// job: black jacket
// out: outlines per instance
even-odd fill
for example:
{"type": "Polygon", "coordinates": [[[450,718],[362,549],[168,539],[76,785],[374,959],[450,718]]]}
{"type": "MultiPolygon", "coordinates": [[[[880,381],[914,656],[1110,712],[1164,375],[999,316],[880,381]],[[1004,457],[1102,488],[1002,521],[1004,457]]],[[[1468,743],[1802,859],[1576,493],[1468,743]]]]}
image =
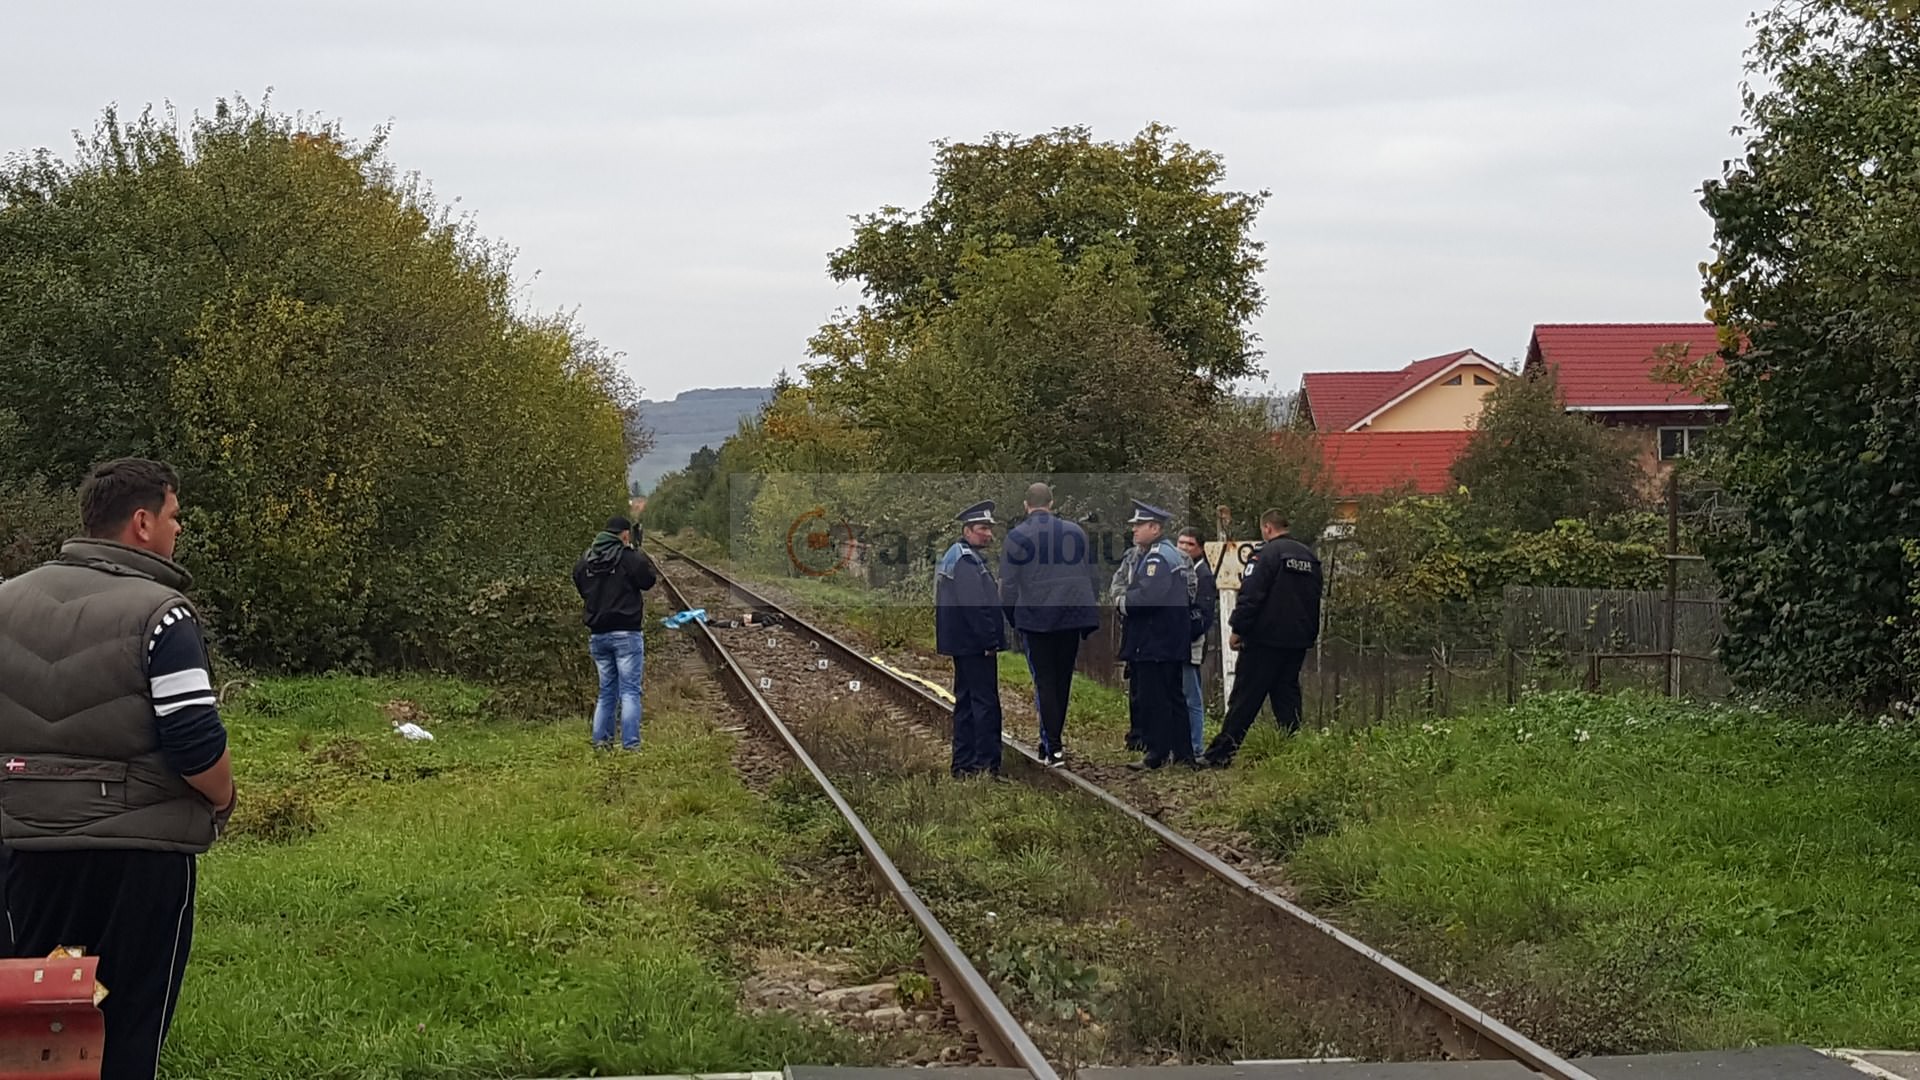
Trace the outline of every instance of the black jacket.
{"type": "Polygon", "coordinates": [[[1252,566],[1245,571],[1229,622],[1232,633],[1239,635],[1243,643],[1280,649],[1307,649],[1317,640],[1323,586],[1320,562],[1312,549],[1286,535],[1264,543],[1256,552],[1252,566]]]}
{"type": "Polygon", "coordinates": [[[657,576],[651,560],[644,553],[626,546],[610,534],[602,533],[576,563],[572,578],[584,603],[583,623],[594,634],[622,631],[641,631],[644,625],[643,592],[656,584],[657,576]]]}

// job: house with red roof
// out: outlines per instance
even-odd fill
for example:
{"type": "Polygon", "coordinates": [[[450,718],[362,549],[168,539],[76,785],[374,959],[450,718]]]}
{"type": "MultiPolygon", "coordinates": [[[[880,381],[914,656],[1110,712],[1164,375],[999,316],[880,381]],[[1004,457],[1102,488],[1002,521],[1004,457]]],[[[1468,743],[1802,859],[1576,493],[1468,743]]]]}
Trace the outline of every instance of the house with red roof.
{"type": "Polygon", "coordinates": [[[1318,435],[1324,479],[1336,496],[1336,517],[1351,520],[1357,512],[1359,500],[1364,496],[1400,491],[1426,495],[1443,493],[1455,487],[1450,471],[1473,435],[1472,429],[1429,431],[1383,431],[1331,432],[1318,435]]]}
{"type": "Polygon", "coordinates": [[[1301,426],[1320,432],[1465,430],[1471,427],[1487,391],[1512,374],[1470,348],[1417,361],[1401,369],[1386,371],[1311,372],[1303,375],[1297,417],[1301,426]]]}
{"type": "Polygon", "coordinates": [[[1351,519],[1361,497],[1400,489],[1432,495],[1451,488],[1450,467],[1466,445],[1487,392],[1513,374],[1470,348],[1423,359],[1393,371],[1310,372],[1303,376],[1295,424],[1317,433],[1326,482],[1338,499],[1337,515],[1351,519]]]}
{"type": "Polygon", "coordinates": [[[1659,377],[1668,352],[1718,364],[1718,329],[1709,322],[1690,323],[1592,324],[1538,324],[1533,328],[1523,372],[1554,371],[1566,409],[1632,433],[1638,445],[1640,464],[1651,479],[1663,478],[1673,461],[1697,451],[1713,426],[1725,420],[1727,405],[1707,402],[1690,389],[1659,377]]]}
{"type": "MultiPolygon", "coordinates": [[[[1465,449],[1487,393],[1512,373],[1471,349],[1426,358],[1394,371],[1310,372],[1303,376],[1295,424],[1318,435],[1326,481],[1338,499],[1338,515],[1351,518],[1362,496],[1400,490],[1436,495],[1452,488],[1451,466],[1465,449]]],[[[1719,345],[1715,326],[1704,323],[1538,324],[1533,329],[1523,373],[1555,372],[1566,409],[1636,434],[1642,467],[1653,481],[1702,444],[1709,428],[1724,419],[1726,408],[1658,375],[1671,352],[1690,358],[1716,358],[1719,345]]]]}

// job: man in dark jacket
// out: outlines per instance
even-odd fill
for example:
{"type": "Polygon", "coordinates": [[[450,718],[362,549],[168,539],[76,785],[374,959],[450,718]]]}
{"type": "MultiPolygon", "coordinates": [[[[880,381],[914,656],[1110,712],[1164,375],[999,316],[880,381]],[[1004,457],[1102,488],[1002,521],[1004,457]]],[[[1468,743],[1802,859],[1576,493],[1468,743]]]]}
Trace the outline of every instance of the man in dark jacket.
{"type": "Polygon", "coordinates": [[[1077,655],[1082,640],[1100,625],[1094,586],[1088,567],[1094,557],[1085,532],[1078,525],[1052,514],[1053,494],[1048,484],[1035,482],[1028,489],[1024,501],[1027,517],[1007,534],[1001,557],[1001,601],[1006,620],[1020,632],[1035,686],[1040,729],[1039,750],[1047,765],[1064,764],[1063,732],[1077,655]]]}
{"type": "Polygon", "coordinates": [[[1206,557],[1202,535],[1197,528],[1188,527],[1181,530],[1175,545],[1191,562],[1195,585],[1195,601],[1191,613],[1193,639],[1184,675],[1184,683],[1191,741],[1195,757],[1204,752],[1205,689],[1202,674],[1209,634],[1218,619],[1218,593],[1213,570],[1206,557]]]}
{"type": "Polygon", "coordinates": [[[1135,499],[1135,512],[1130,521],[1139,553],[1118,604],[1124,620],[1121,657],[1129,665],[1129,698],[1131,726],[1145,742],[1146,757],[1129,768],[1157,770],[1173,759],[1191,765],[1196,761],[1188,731],[1182,671],[1189,655],[1191,639],[1189,561],[1165,537],[1168,512],[1135,499]]]}
{"type": "Polygon", "coordinates": [[[1317,639],[1323,583],[1320,562],[1312,549],[1288,536],[1288,521],[1278,510],[1267,510],[1260,519],[1263,542],[1242,578],[1230,624],[1229,646],[1240,652],[1223,727],[1206,752],[1206,765],[1225,768],[1233,758],[1263,703],[1270,700],[1278,726],[1290,734],[1299,731],[1301,708],[1300,672],[1306,653],[1317,639]]]}
{"type": "Polygon", "coordinates": [[[574,566],[573,579],[584,605],[583,621],[590,632],[589,649],[598,670],[599,690],[590,736],[595,748],[611,749],[617,708],[623,749],[636,752],[641,746],[642,690],[644,664],[644,591],[656,585],[657,575],[649,557],[631,546],[632,525],[625,517],[613,517],[574,566]]]}
{"type": "Polygon", "coordinates": [[[1003,719],[998,690],[997,654],[1007,646],[998,589],[980,553],[992,540],[994,503],[985,501],[966,508],[957,517],[962,523],[961,537],[946,551],[936,569],[935,586],[937,651],[954,659],[954,690],[951,773],[958,777],[984,772],[999,775],[1003,719]]]}
{"type": "Polygon", "coordinates": [[[198,855],[216,840],[235,804],[232,768],[199,616],[182,592],[192,581],[172,559],[180,527],[177,475],[164,463],[126,458],[96,466],[81,488],[81,515],[87,538],[67,541],[56,560],[0,585],[0,834],[12,854],[4,891],[13,957],[45,958],[58,946],[76,946],[101,959],[96,976],[110,991],[103,1004],[105,1043],[99,1075],[107,1080],[153,1080],[191,949],[198,855]]]}

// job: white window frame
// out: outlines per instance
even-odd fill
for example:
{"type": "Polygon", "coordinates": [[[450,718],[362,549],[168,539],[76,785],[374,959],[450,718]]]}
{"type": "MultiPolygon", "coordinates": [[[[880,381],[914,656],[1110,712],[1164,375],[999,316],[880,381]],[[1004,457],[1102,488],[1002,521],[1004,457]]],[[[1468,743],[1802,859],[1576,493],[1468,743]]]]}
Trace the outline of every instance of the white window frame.
{"type": "Polygon", "coordinates": [[[1704,440],[1708,428],[1703,425],[1675,425],[1658,427],[1656,438],[1656,450],[1660,461],[1680,460],[1694,455],[1696,440],[1704,440]],[[1681,448],[1679,454],[1669,455],[1665,452],[1665,433],[1670,432],[1680,432],[1681,448]]]}

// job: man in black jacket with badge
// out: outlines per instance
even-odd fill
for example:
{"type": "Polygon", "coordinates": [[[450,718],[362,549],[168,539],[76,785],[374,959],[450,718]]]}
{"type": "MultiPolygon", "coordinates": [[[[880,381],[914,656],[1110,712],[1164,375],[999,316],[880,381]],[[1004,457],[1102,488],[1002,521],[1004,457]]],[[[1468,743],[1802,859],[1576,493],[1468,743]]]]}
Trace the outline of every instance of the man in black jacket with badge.
{"type": "Polygon", "coordinates": [[[1288,536],[1288,521],[1278,510],[1263,512],[1260,527],[1264,543],[1243,575],[1230,623],[1229,646],[1240,653],[1223,726],[1205,754],[1205,764],[1219,769],[1229,766],[1264,702],[1270,701],[1278,724],[1290,734],[1299,731],[1301,712],[1300,673],[1306,653],[1317,640],[1323,584],[1320,562],[1312,549],[1288,536]]]}

